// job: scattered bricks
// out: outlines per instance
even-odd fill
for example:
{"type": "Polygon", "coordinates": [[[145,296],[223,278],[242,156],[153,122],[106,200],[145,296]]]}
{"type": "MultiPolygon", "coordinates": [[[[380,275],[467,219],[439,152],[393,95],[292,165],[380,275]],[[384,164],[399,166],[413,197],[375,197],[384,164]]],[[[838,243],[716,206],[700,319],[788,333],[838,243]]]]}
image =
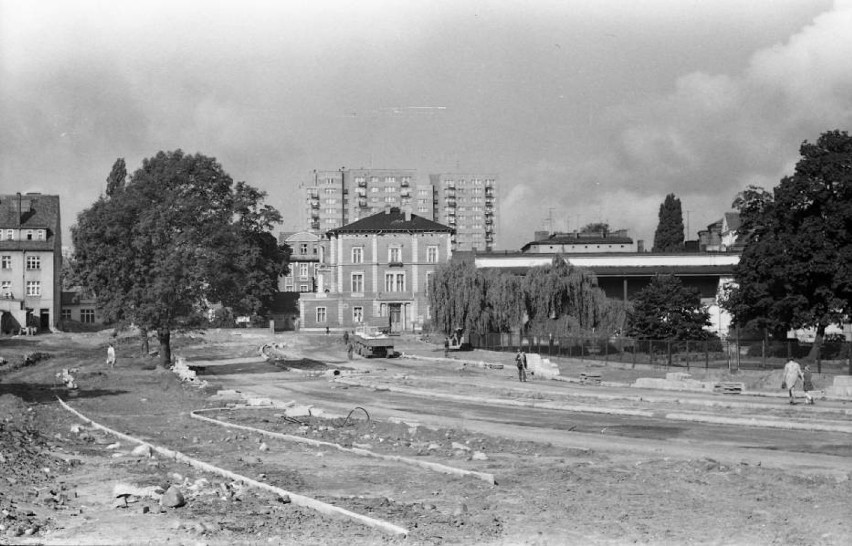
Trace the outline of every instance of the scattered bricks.
{"type": "Polygon", "coordinates": [[[744,383],[738,382],[722,382],[714,385],[714,392],[718,393],[727,394],[741,394],[745,387],[744,383]]]}
{"type": "Polygon", "coordinates": [[[580,380],[581,384],[590,385],[594,385],[598,386],[601,385],[601,374],[598,372],[585,372],[580,374],[580,380]]]}
{"type": "Polygon", "coordinates": [[[475,452],[474,452],[472,456],[472,460],[482,461],[487,460],[488,460],[487,454],[477,451],[475,452]]]}
{"type": "Polygon", "coordinates": [[[456,450],[466,451],[470,451],[471,449],[470,447],[463,444],[461,444],[457,442],[452,442],[451,447],[456,450]]]}

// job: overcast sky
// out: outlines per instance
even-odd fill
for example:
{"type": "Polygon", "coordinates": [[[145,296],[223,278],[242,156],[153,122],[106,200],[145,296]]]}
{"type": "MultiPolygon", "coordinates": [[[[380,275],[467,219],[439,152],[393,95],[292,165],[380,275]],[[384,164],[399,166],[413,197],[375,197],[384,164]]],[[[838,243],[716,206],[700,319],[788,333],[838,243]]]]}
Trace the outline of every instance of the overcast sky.
{"type": "Polygon", "coordinates": [[[296,191],[312,170],[344,167],[417,168],[424,181],[429,172],[483,170],[499,174],[501,203],[499,248],[516,250],[552,217],[555,230],[571,230],[592,221],[604,221],[650,243],[665,194],[676,193],[689,213],[690,237],[729,210],[735,195],[750,183],[770,188],[793,169],[802,140],[814,140],[826,129],[852,129],[852,1],[748,0],[517,0],[495,1],[429,0],[336,2],[182,1],[0,0],[0,193],[35,191],[60,195],[66,241],[77,214],[101,194],[115,158],[125,157],[130,173],[158,151],[178,148],[215,157],[232,176],[269,192],[268,202],[284,213],[284,230],[298,228],[300,199],[296,191]]]}

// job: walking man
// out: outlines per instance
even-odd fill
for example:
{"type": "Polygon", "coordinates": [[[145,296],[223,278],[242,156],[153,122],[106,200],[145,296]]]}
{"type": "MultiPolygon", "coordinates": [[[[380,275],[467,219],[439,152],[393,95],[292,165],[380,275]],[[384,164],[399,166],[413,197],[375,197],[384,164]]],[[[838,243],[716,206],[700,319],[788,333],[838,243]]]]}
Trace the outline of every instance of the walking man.
{"type": "Polygon", "coordinates": [[[348,360],[352,360],[354,348],[352,343],[348,341],[347,346],[347,354],[348,360]]]}
{"type": "Polygon", "coordinates": [[[803,374],[799,363],[791,359],[785,364],[784,371],[784,388],[788,389],[789,397],[789,403],[793,406],[795,403],[795,398],[793,392],[795,386],[799,379],[803,379],[803,374]]]}
{"type": "Polygon", "coordinates": [[[526,382],[527,380],[526,376],[527,362],[525,354],[520,348],[517,353],[515,358],[518,371],[519,382],[526,382]]]}
{"type": "Polygon", "coordinates": [[[813,405],[814,401],[813,397],[810,392],[814,390],[812,375],[809,365],[805,364],[802,376],[803,378],[803,390],[806,398],[807,404],[813,405]]]}
{"type": "Polygon", "coordinates": [[[109,368],[114,368],[116,361],[116,355],[115,351],[114,346],[110,343],[107,350],[107,358],[106,363],[109,368]]]}

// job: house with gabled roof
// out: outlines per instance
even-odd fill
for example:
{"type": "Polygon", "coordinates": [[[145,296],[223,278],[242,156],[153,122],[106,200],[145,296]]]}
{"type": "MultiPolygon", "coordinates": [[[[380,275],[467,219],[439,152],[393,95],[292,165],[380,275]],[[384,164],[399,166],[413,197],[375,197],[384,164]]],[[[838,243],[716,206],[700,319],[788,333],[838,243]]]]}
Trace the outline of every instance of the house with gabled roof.
{"type": "Polygon", "coordinates": [[[451,256],[451,239],[454,232],[452,228],[397,208],[390,208],[382,212],[326,232],[317,280],[317,294],[302,294],[300,301],[301,329],[309,331],[350,330],[365,324],[385,328],[392,332],[418,332],[430,318],[428,291],[430,277],[439,265],[448,262],[451,256]]]}
{"type": "Polygon", "coordinates": [[[4,334],[22,331],[48,331],[58,324],[61,311],[61,244],[59,196],[36,193],[0,195],[0,314],[0,329],[4,334]]]}

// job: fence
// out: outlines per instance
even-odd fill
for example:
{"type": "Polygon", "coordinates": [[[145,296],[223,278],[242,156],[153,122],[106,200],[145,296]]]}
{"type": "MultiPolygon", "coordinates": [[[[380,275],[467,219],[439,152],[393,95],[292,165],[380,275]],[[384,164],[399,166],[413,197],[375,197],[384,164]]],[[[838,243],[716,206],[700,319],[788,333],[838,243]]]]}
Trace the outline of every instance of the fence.
{"type": "MultiPolygon", "coordinates": [[[[603,338],[599,337],[561,336],[509,333],[471,333],[468,338],[472,347],[497,351],[515,351],[520,347],[543,356],[575,358],[598,361],[686,368],[727,368],[731,370],[750,369],[781,369],[789,358],[807,360],[813,346],[793,340],[776,342],[764,340],[718,339],[691,341],[657,340],[644,340],[621,337],[603,338]]],[[[852,342],[823,342],[819,352],[813,360],[817,373],[852,374],[852,342]]]]}

